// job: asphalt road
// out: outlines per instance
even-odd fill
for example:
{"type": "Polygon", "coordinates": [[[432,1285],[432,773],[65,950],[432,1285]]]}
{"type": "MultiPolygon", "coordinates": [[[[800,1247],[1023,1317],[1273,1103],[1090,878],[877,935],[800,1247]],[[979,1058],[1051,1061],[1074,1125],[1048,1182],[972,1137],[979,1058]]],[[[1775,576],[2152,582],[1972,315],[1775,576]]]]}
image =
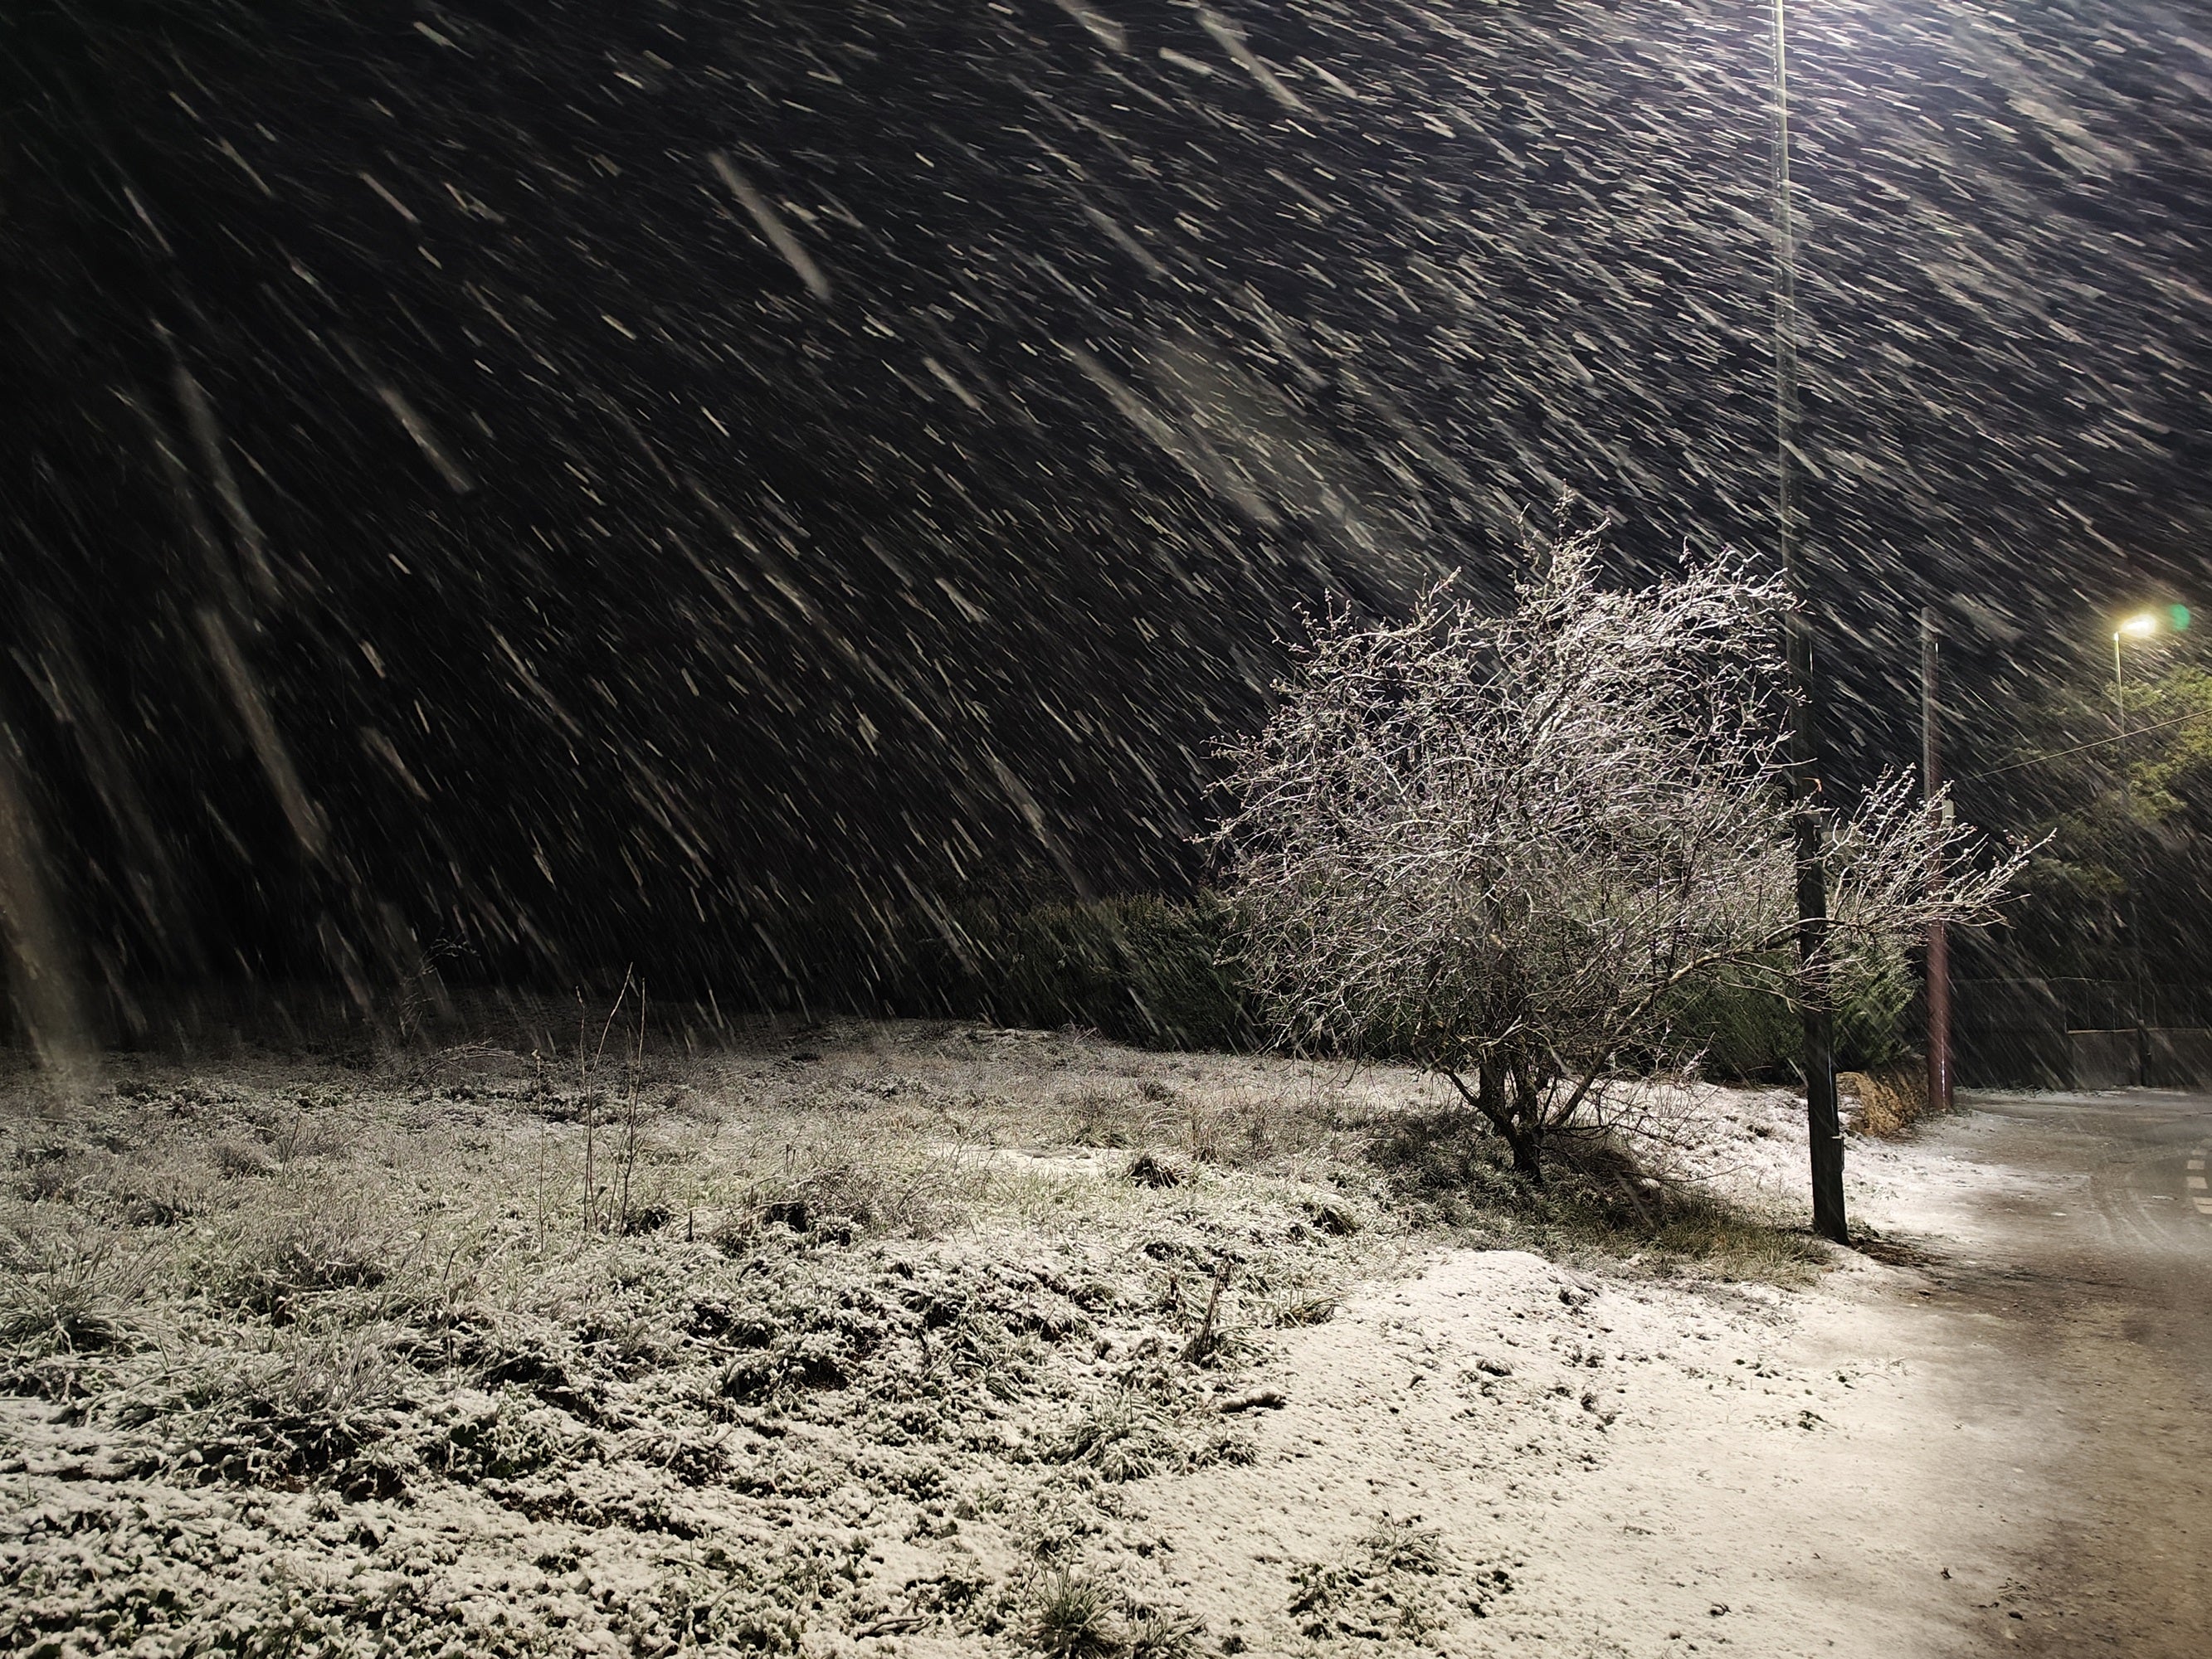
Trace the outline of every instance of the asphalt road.
{"type": "Polygon", "coordinates": [[[1957,1503],[2004,1504],[2017,1534],[2011,1579],[1972,1623],[1982,1650],[2200,1659],[2212,1653],[2212,1094],[2140,1090],[2111,1094],[1962,1095],[1966,1115],[1929,1127],[1924,1138],[1969,1163],[1988,1164],[1989,1181],[1962,1182],[1930,1231],[1923,1261],[1926,1304],[1950,1334],[1954,1367],[1992,1455],[1957,1503]]]}

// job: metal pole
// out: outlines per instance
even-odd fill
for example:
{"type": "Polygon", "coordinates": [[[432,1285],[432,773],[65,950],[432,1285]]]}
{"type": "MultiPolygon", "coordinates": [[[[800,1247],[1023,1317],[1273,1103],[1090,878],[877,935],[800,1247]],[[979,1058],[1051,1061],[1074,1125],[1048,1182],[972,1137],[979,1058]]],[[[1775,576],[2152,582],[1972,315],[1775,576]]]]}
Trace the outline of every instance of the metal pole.
{"type": "Polygon", "coordinates": [[[1797,552],[1790,459],[1797,400],[1797,369],[1794,231],[1790,185],[1785,0],[1773,0],[1772,32],[1775,132],[1773,179],[1777,285],[1775,331],[1778,534],[1786,581],[1796,605],[1788,620],[1788,665],[1793,693],[1791,762],[1802,1018],[1814,1231],[1837,1243],[1850,1243],[1843,1187],[1844,1146],[1833,1066],[1832,1013],[1825,951],[1828,931],[1814,684],[1814,633],[1809,591],[1797,552]]]}
{"type": "MultiPolygon", "coordinates": [[[[2122,632],[2116,629],[2112,636],[2114,653],[2116,720],[2121,758],[2124,761],[2124,743],[2127,734],[2124,691],[2122,643],[2122,632]]],[[[2124,794],[2129,786],[2124,764],[2121,775],[2124,794]]]]}
{"type": "MultiPolygon", "coordinates": [[[[2140,939],[2136,860],[2128,858],[2126,908],[2122,919],[2130,959],[2131,1015],[2136,1036],[2137,1062],[2136,1083],[2141,1085],[2147,1077],[2148,1041],[2143,1023],[2144,978],[2140,939]]],[[[2116,714],[2118,737],[2115,747],[2119,770],[2123,817],[2120,833],[2132,842],[2132,800],[2127,745],[2129,735],[2124,684],[2122,631],[2113,633],[2116,714]]]]}
{"type": "MultiPolygon", "coordinates": [[[[1926,963],[1928,1088],[1930,1110],[1949,1111],[1953,1107],[1950,982],[1947,930],[1943,921],[1936,920],[1929,925],[1926,963]]],[[[1922,665],[1921,701],[1923,795],[1932,812],[1942,787],[1939,732],[1938,684],[1940,632],[1935,608],[1923,606],[1921,619],[1922,665]]],[[[1941,880],[1943,872],[1941,851],[1931,859],[1930,880],[1941,880]]]]}

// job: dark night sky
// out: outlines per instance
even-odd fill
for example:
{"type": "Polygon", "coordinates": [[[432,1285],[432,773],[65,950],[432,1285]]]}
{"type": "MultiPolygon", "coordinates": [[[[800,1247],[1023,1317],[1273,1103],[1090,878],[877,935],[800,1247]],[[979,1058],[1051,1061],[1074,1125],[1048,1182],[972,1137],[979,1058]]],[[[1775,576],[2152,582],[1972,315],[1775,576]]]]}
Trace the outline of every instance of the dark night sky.
{"type": "MultiPolygon", "coordinates": [[[[1099,890],[1189,882],[1213,738],[1256,720],[1299,605],[1334,594],[1384,609],[1449,568],[1492,588],[1563,494],[1613,518],[1624,572],[1660,569],[1684,547],[1772,541],[1768,11],[1757,4],[1441,4],[831,3],[33,0],[0,20],[1,720],[74,936],[108,974],[386,972],[419,939],[465,943],[489,972],[558,974],[639,958],[696,978],[761,969],[981,881],[1099,890]]],[[[1840,772],[1909,757],[1911,617],[1931,597],[1948,604],[1967,722],[1995,731],[2023,688],[2097,650],[2112,604],[2202,592],[2212,511],[2212,24],[2176,6],[1885,3],[1792,7],[1808,516],[1840,772]]]]}

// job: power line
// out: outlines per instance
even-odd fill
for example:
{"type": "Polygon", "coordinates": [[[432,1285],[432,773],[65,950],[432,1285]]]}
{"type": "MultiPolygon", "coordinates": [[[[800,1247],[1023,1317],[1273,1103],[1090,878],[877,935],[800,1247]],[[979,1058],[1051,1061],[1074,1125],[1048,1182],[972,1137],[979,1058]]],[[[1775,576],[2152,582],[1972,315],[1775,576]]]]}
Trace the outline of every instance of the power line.
{"type": "Polygon", "coordinates": [[[2000,767],[1964,775],[1960,781],[1978,781],[2048,761],[2123,742],[2151,732],[2196,720],[2212,717],[2212,710],[2202,710],[2135,728],[2129,734],[2099,739],[2063,749],[2037,755],[2000,767]]]}

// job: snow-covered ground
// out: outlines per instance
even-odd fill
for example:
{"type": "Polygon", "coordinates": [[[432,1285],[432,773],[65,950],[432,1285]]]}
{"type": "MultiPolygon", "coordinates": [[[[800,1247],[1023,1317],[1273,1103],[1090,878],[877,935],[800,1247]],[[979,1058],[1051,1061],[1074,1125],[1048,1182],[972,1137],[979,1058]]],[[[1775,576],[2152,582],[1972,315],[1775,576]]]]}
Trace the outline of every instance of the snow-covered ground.
{"type": "MultiPolygon", "coordinates": [[[[64,1109],[20,1085],[11,1098],[0,1403],[0,1641],[24,1651],[482,1653],[1504,1652],[1953,1653],[1964,1597],[1999,1559],[1929,1443],[1945,1411],[1886,1328],[1914,1273],[1766,1229],[1800,1213],[1806,1141],[1792,1102],[1767,1091],[1665,1101],[1667,1193],[1595,1179],[1531,1206],[1465,1142],[1422,1130],[1439,1097],[1408,1073],[1126,1051],[1078,1038],[915,1024],[762,1035],[749,1049],[574,1076],[492,1050],[458,1051],[362,1073],[277,1060],[179,1070],[120,1062],[100,1092],[64,1109]],[[591,1143],[602,1225],[586,1230],[581,1158],[593,1091],[604,1093],[591,1143]]],[[[1899,1216],[1985,1172],[1909,1146],[1854,1144],[1854,1199],[1899,1216]]]]}

